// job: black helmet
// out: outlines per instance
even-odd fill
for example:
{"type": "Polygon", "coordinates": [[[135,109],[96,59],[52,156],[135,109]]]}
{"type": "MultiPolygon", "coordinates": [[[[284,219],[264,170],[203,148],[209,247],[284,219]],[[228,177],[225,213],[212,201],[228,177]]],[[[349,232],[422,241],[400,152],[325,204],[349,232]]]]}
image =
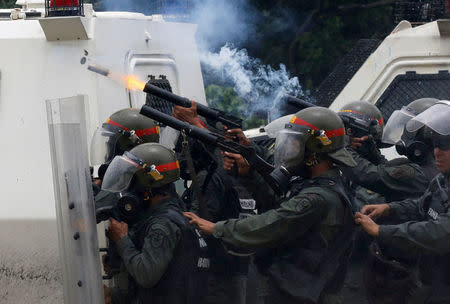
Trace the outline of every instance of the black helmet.
{"type": "Polygon", "coordinates": [[[433,105],[440,100],[433,98],[422,98],[415,100],[400,110],[394,111],[391,115],[385,126],[382,138],[382,142],[390,145],[396,144],[400,140],[402,135],[404,131],[405,126],[408,121],[433,105]]]}
{"type": "Polygon", "coordinates": [[[421,129],[425,126],[432,131],[432,138],[434,146],[438,147],[442,150],[450,150],[450,123],[449,119],[450,115],[450,101],[441,100],[409,121],[406,126],[406,131],[414,133],[421,129]]]}
{"type": "Polygon", "coordinates": [[[423,98],[415,100],[400,110],[394,111],[388,121],[384,130],[382,141],[387,144],[395,144],[397,152],[401,155],[406,155],[410,161],[420,164],[425,161],[432,151],[432,147],[431,130],[428,128],[421,128],[413,132],[406,130],[405,126],[410,120],[435,104],[440,100],[433,98],[423,98]]]}
{"type": "Polygon", "coordinates": [[[373,139],[377,141],[381,140],[382,132],[383,134],[384,121],[381,113],[377,107],[371,103],[366,101],[354,101],[345,105],[339,112],[340,116],[344,122],[345,126],[349,132],[348,136],[349,135],[353,137],[361,137],[367,135],[372,135],[373,139]],[[366,134],[361,134],[352,129],[348,122],[355,121],[361,125],[367,128],[369,132],[366,134]],[[350,134],[351,131],[354,134],[350,134]]]}
{"type": "Polygon", "coordinates": [[[117,155],[121,155],[123,152],[128,151],[139,144],[159,141],[159,129],[156,123],[152,120],[140,114],[138,109],[128,108],[116,112],[97,130],[92,139],[91,144],[91,165],[99,165],[108,163],[117,155]]]}

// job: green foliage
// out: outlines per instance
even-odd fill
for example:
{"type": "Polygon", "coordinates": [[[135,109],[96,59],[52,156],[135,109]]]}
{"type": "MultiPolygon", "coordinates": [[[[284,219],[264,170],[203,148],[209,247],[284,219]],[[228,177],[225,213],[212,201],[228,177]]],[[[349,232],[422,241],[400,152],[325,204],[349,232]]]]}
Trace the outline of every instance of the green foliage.
{"type": "Polygon", "coordinates": [[[206,87],[205,91],[208,104],[211,107],[216,108],[243,119],[243,129],[255,128],[267,124],[266,120],[261,118],[254,114],[250,115],[251,116],[246,115],[248,112],[248,105],[245,100],[238,96],[232,87],[226,87],[218,85],[213,84],[206,87]]]}
{"type": "Polygon", "coordinates": [[[258,34],[259,40],[257,46],[253,47],[254,41],[250,41],[246,47],[251,55],[261,58],[264,63],[274,66],[284,63],[293,76],[298,76],[304,88],[314,91],[333,69],[342,56],[346,54],[359,39],[368,38],[377,38],[382,39],[394,28],[393,4],[376,6],[371,8],[357,7],[350,9],[345,9],[341,6],[369,4],[378,0],[357,1],[353,0],[292,1],[288,0],[267,1],[259,0],[251,0],[260,11],[263,17],[258,25],[258,34]],[[287,25],[280,31],[274,30],[275,24],[283,24],[287,25]],[[294,16],[293,20],[285,16],[294,16]]]}
{"type": "MultiPolygon", "coordinates": [[[[263,63],[276,67],[281,63],[285,64],[292,76],[298,76],[304,90],[314,91],[359,39],[370,38],[383,39],[394,27],[393,4],[385,5],[376,0],[320,0],[316,1],[302,0],[276,0],[272,1],[258,0],[247,0],[261,13],[256,26],[257,32],[243,45],[238,46],[248,50],[250,56],[260,58],[263,63]],[[368,8],[364,6],[372,2],[378,5],[368,8]]],[[[215,85],[209,85],[206,89],[207,99],[210,105],[241,117],[247,112],[247,104],[235,94],[232,88],[215,85]]],[[[246,125],[254,127],[261,125],[264,120],[253,115],[245,120],[246,125]]],[[[208,79],[208,83],[221,84],[213,79],[208,79]]]]}
{"type": "Polygon", "coordinates": [[[9,8],[13,8],[17,6],[15,6],[16,0],[0,0],[0,9],[9,8]]]}
{"type": "Polygon", "coordinates": [[[325,20],[315,31],[308,32],[296,39],[296,70],[299,71],[299,76],[304,82],[306,88],[312,89],[319,85],[322,79],[326,77],[333,67],[338,63],[340,58],[349,48],[353,41],[345,39],[342,33],[344,25],[341,17],[334,16],[325,20]]]}

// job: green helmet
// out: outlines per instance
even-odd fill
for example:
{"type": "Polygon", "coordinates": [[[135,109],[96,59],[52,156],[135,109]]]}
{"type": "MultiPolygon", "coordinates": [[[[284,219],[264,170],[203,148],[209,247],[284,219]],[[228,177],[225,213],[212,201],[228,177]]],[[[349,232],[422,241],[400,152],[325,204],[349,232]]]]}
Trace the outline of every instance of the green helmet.
{"type": "Polygon", "coordinates": [[[124,192],[130,185],[133,177],[136,177],[136,182],[144,189],[148,190],[161,187],[165,185],[173,182],[179,179],[180,175],[180,167],[173,151],[160,144],[154,143],[145,143],[137,146],[120,156],[116,156],[108,167],[101,189],[112,192],[124,192]]]}
{"type": "Polygon", "coordinates": [[[113,113],[102,126],[96,132],[93,137],[91,144],[91,165],[98,165],[110,162],[114,156],[123,154],[123,152],[128,151],[137,145],[142,143],[159,142],[159,128],[155,122],[139,113],[139,109],[127,108],[113,113]]]}
{"type": "Polygon", "coordinates": [[[422,98],[413,101],[406,106],[399,110],[394,111],[389,118],[384,129],[382,138],[382,142],[388,144],[396,144],[400,141],[405,129],[407,122],[430,107],[438,102],[440,100],[433,98],[422,98]]]}
{"type": "Polygon", "coordinates": [[[282,166],[286,168],[298,166],[305,161],[305,154],[314,153],[326,154],[337,163],[353,167],[357,165],[351,156],[345,149],[345,129],[342,121],[337,114],[328,108],[318,107],[313,107],[302,110],[295,114],[283,130],[279,132],[276,138],[274,157],[275,166],[282,166]]]}
{"type": "MultiPolygon", "coordinates": [[[[363,125],[365,121],[370,130],[374,130],[371,135],[377,140],[381,139],[382,134],[384,125],[384,121],[382,115],[380,111],[376,106],[369,102],[360,100],[361,101],[354,101],[347,104],[340,109],[339,113],[343,120],[347,129],[353,129],[347,122],[344,116],[348,116],[359,121],[360,121],[363,125]],[[372,128],[374,127],[370,124],[376,121],[377,128],[372,128]]],[[[354,137],[361,137],[368,134],[348,134],[354,137]]]]}

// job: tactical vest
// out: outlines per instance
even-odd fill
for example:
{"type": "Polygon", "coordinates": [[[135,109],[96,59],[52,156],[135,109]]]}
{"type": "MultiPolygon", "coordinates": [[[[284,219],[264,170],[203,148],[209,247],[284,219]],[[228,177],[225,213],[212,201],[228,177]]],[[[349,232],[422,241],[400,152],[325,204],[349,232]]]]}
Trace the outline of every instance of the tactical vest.
{"type": "MultiPolygon", "coordinates": [[[[207,272],[209,267],[209,259],[207,253],[207,246],[200,234],[177,209],[168,208],[158,211],[156,214],[152,214],[149,218],[162,217],[168,218],[178,226],[181,231],[181,237],[166,271],[156,285],[151,288],[145,288],[136,283],[130,276],[130,287],[129,292],[130,298],[137,299],[132,303],[139,304],[149,303],[156,304],[178,304],[203,303],[203,298],[206,293],[207,272]]],[[[132,240],[138,250],[142,249],[150,220],[148,220],[136,227],[136,233],[132,240]]]]}
{"type": "Polygon", "coordinates": [[[295,185],[291,189],[290,198],[301,192],[308,193],[314,193],[327,191],[337,194],[345,210],[345,218],[340,220],[343,227],[338,237],[331,244],[326,242],[320,230],[320,223],[310,229],[310,231],[297,239],[289,242],[272,250],[272,258],[270,263],[266,264],[266,269],[262,272],[267,274],[275,287],[284,294],[288,294],[294,301],[312,303],[317,303],[323,292],[337,293],[344,279],[349,257],[353,246],[353,236],[354,228],[352,203],[341,184],[332,179],[321,177],[304,181],[295,185]]]}
{"type": "Polygon", "coordinates": [[[236,178],[231,178],[231,181],[233,185],[234,190],[236,191],[239,203],[238,210],[239,208],[239,213],[238,218],[241,219],[246,218],[252,216],[256,214],[257,207],[256,206],[256,202],[251,193],[240,183],[238,181],[236,178]]]}
{"type": "MultiPolygon", "coordinates": [[[[250,260],[249,256],[253,254],[254,251],[236,247],[230,244],[223,242],[219,239],[212,237],[208,237],[207,239],[211,260],[211,271],[214,273],[224,275],[247,274],[250,260]]],[[[234,218],[242,219],[256,214],[256,203],[249,191],[239,183],[237,179],[229,175],[224,169],[217,169],[226,190],[226,205],[224,206],[223,219],[234,218]]],[[[205,184],[202,189],[206,189],[208,180],[205,180],[205,184]]]]}
{"type": "MultiPolygon", "coordinates": [[[[445,254],[443,255],[425,255],[420,258],[421,279],[423,283],[432,287],[431,297],[427,303],[446,303],[450,302],[450,254],[445,254]]],[[[425,200],[422,212],[424,212],[429,221],[437,221],[440,215],[447,212],[450,205],[450,199],[449,201],[450,191],[449,186],[442,174],[438,174],[431,182],[427,198],[425,200]]]]}

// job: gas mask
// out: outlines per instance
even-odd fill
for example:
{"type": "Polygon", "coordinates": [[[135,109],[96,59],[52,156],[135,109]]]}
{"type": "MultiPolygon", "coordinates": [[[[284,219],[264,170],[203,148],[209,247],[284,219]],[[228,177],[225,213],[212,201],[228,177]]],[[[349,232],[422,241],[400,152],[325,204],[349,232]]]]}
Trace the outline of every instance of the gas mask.
{"type": "Polygon", "coordinates": [[[275,169],[271,172],[270,176],[279,189],[281,193],[285,193],[288,190],[292,176],[300,174],[299,170],[303,172],[305,171],[298,168],[305,168],[305,146],[308,139],[312,137],[314,132],[320,132],[318,131],[314,131],[308,127],[292,124],[286,124],[285,128],[278,133],[276,138],[274,152],[274,161],[275,169]]]}
{"type": "Polygon", "coordinates": [[[418,164],[422,164],[426,159],[428,154],[432,153],[432,143],[431,138],[432,132],[428,127],[424,127],[414,132],[410,132],[405,129],[399,141],[395,145],[397,153],[401,155],[405,155],[411,161],[418,164]]]}
{"type": "Polygon", "coordinates": [[[149,195],[141,190],[133,182],[129,189],[119,192],[113,193],[109,192],[108,203],[103,205],[101,201],[96,202],[96,215],[97,223],[108,220],[111,217],[119,221],[130,223],[144,210],[149,207],[147,202],[149,195]]]}
{"type": "Polygon", "coordinates": [[[111,193],[115,196],[109,204],[96,209],[97,221],[101,220],[105,220],[105,217],[113,217],[125,221],[130,221],[138,215],[143,210],[149,205],[146,202],[150,197],[149,193],[144,190],[137,181],[135,173],[142,169],[149,174],[155,180],[159,180],[163,178],[154,165],[148,166],[141,160],[130,152],[126,152],[121,156],[116,156],[109,165],[102,184],[102,190],[111,193]]]}

